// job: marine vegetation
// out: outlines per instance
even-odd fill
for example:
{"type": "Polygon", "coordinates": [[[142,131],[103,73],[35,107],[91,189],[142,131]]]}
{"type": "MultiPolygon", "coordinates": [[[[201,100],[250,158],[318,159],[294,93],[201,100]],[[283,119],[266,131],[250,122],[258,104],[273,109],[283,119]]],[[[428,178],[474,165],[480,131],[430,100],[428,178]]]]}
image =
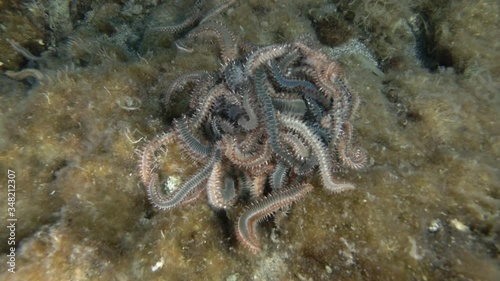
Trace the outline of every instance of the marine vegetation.
{"type": "Polygon", "coordinates": [[[220,48],[221,68],[214,72],[198,71],[183,75],[174,81],[164,95],[164,102],[168,110],[172,105],[173,96],[190,91],[190,111],[173,121],[173,129],[147,143],[140,151],[139,168],[142,183],[146,188],[150,202],[158,209],[165,210],[191,203],[206,193],[211,208],[218,210],[228,210],[238,202],[249,202],[248,206],[239,216],[235,227],[238,241],[254,253],[261,248],[256,232],[256,226],[259,222],[292,204],[312,190],[311,179],[317,170],[324,189],[336,193],[353,189],[354,185],[338,179],[336,174],[346,169],[362,170],[367,164],[369,158],[365,150],[355,143],[352,123],[360,103],[356,94],[347,87],[341,67],[322,52],[309,39],[301,39],[290,43],[256,47],[249,44],[240,44],[226,27],[216,22],[204,22],[185,36],[191,40],[199,38],[215,40],[220,48]],[[170,161],[168,147],[173,144],[181,146],[184,154],[188,155],[202,167],[181,184],[172,184],[172,179],[159,168],[159,161],[170,161]]]}

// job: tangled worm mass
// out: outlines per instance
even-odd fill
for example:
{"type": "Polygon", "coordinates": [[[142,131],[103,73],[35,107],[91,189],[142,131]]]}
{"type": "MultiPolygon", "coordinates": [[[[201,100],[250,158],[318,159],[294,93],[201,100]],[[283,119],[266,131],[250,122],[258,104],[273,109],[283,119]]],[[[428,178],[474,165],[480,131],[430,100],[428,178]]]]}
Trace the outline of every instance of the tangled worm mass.
{"type": "Polygon", "coordinates": [[[353,184],[336,179],[336,174],[347,169],[357,170],[366,167],[368,160],[367,152],[358,146],[354,138],[352,121],[359,106],[359,98],[346,85],[341,67],[307,40],[299,40],[290,43],[258,47],[247,44],[239,44],[231,32],[221,24],[213,22],[205,22],[188,33],[185,37],[193,40],[198,38],[214,40],[220,47],[221,68],[216,72],[198,71],[183,75],[174,81],[164,95],[163,101],[168,110],[175,95],[189,93],[190,112],[174,120],[172,130],[157,137],[146,144],[139,152],[139,168],[141,180],[146,189],[150,201],[157,209],[166,210],[190,203],[205,194],[211,207],[220,210],[229,210],[236,202],[248,205],[238,217],[235,228],[237,237],[241,244],[253,252],[257,252],[261,246],[255,230],[258,222],[291,205],[313,189],[309,179],[317,172],[325,189],[334,193],[342,192],[354,188],[353,184]],[[169,159],[168,151],[165,155],[158,152],[173,144],[181,146],[184,153],[200,164],[201,168],[175,188],[165,188],[165,183],[169,181],[169,175],[162,173],[157,164],[161,159],[169,159]]]}

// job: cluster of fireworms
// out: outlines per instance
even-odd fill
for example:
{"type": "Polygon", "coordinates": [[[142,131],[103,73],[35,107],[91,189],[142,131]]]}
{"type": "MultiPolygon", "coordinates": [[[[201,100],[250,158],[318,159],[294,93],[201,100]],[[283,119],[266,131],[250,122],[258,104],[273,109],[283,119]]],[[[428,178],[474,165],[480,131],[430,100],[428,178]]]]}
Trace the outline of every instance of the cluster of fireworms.
{"type": "Polygon", "coordinates": [[[289,43],[264,46],[238,43],[235,37],[223,24],[209,21],[204,21],[186,35],[187,40],[207,39],[216,42],[220,49],[221,68],[215,72],[199,71],[183,75],[173,82],[164,95],[165,106],[170,109],[173,97],[181,93],[189,96],[190,111],[173,121],[172,129],[148,142],[139,152],[139,167],[141,180],[154,207],[165,210],[191,203],[205,194],[212,209],[230,211],[235,204],[248,205],[237,218],[235,229],[238,241],[252,252],[258,252],[261,248],[256,229],[258,223],[302,198],[314,188],[308,181],[318,172],[323,187],[334,194],[355,188],[352,184],[340,180],[334,175],[348,169],[358,170],[366,166],[369,158],[365,150],[359,147],[354,139],[352,122],[359,105],[358,96],[346,86],[342,70],[339,65],[308,40],[304,39],[289,43]],[[167,147],[173,145],[179,146],[184,154],[200,164],[200,169],[172,187],[170,176],[159,168],[160,161],[171,161],[167,147]]]}

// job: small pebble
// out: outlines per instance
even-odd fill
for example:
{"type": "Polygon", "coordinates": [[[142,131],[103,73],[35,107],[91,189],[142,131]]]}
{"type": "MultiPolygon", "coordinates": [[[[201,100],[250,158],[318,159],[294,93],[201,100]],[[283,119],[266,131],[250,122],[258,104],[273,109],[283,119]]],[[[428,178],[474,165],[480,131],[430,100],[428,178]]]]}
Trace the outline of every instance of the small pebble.
{"type": "Polygon", "coordinates": [[[469,230],[469,228],[464,224],[456,219],[452,219],[451,222],[451,224],[458,230],[464,232],[469,230]]]}
{"type": "Polygon", "coordinates": [[[428,231],[431,233],[436,233],[441,229],[442,225],[440,220],[438,219],[433,219],[428,227],[428,231]]]}
{"type": "Polygon", "coordinates": [[[332,274],[333,272],[332,268],[330,266],[326,265],[325,268],[325,269],[327,273],[328,274],[332,274]]]}

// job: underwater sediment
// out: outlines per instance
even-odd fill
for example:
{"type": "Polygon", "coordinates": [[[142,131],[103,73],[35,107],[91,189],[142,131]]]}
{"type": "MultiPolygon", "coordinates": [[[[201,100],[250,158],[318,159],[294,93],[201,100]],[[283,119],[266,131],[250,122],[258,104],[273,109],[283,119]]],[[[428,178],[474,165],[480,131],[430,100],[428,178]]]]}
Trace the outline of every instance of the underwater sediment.
{"type": "MultiPolygon", "coordinates": [[[[16,172],[16,274],[8,272],[9,228],[0,228],[2,257],[1,278],[8,280],[384,280],[496,280],[499,276],[499,181],[500,133],[498,121],[500,83],[499,8],[495,1],[478,1],[473,4],[450,1],[155,1],[75,1],[43,0],[26,3],[19,1],[1,2],[0,74],[0,165],[6,187],[8,169],[16,172]],[[140,181],[136,153],[144,144],[172,128],[172,121],[189,110],[187,95],[178,95],[168,111],[161,100],[171,83],[181,75],[195,71],[221,69],[218,46],[205,41],[183,41],[184,36],[202,23],[221,22],[242,42],[257,46],[294,42],[309,36],[329,58],[341,64],[348,87],[357,93],[361,102],[352,122],[358,143],[373,159],[363,171],[335,173],[337,179],[354,184],[356,189],[335,195],[322,188],[321,176],[311,178],[314,189],[283,216],[261,222],[257,228],[261,249],[256,255],[240,245],[234,234],[234,224],[247,202],[236,202],[233,213],[214,212],[204,199],[166,211],[153,208],[140,181]]],[[[173,147],[157,168],[183,179],[199,168],[173,147]]],[[[1,190],[2,221],[7,223],[8,191],[1,190]]]]}

